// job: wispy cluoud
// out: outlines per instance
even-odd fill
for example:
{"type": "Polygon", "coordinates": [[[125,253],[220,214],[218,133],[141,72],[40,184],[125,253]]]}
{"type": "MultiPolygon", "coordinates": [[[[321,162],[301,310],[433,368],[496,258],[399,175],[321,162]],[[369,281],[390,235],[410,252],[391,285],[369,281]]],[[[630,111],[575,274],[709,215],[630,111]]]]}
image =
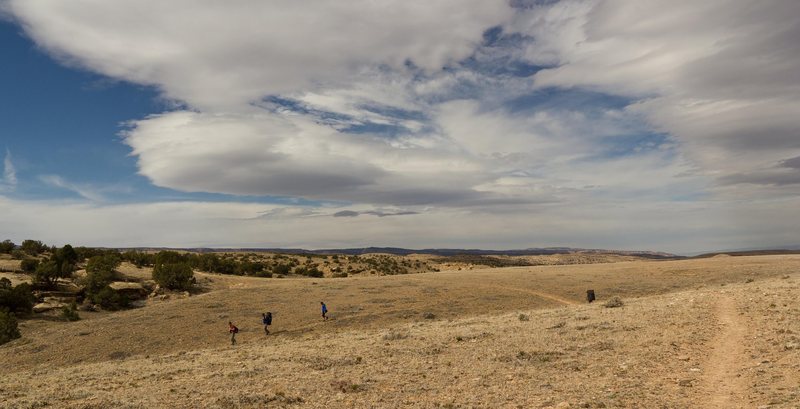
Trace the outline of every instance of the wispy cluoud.
{"type": "Polygon", "coordinates": [[[14,165],[12,160],[12,156],[10,150],[6,149],[6,153],[4,159],[4,165],[3,180],[4,190],[14,190],[17,185],[17,180],[16,169],[14,165]]]}

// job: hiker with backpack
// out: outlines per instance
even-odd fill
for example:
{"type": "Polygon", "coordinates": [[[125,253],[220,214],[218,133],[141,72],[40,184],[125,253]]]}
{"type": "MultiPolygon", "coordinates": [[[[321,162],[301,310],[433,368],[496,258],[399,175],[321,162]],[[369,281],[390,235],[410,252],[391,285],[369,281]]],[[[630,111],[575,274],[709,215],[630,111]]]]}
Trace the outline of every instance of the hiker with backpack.
{"type": "Polygon", "coordinates": [[[327,307],[325,303],[321,301],[320,303],[321,305],[321,311],[323,319],[326,320],[328,319],[327,315],[326,315],[328,311],[327,307]]]}
{"type": "Polygon", "coordinates": [[[262,314],[262,324],[264,325],[265,335],[269,335],[269,331],[268,328],[272,323],[272,313],[270,312],[266,312],[268,313],[262,314]]]}
{"type": "Polygon", "coordinates": [[[233,323],[229,321],[229,332],[231,335],[231,344],[234,345],[236,344],[235,336],[239,331],[238,327],[236,327],[233,323]]]}

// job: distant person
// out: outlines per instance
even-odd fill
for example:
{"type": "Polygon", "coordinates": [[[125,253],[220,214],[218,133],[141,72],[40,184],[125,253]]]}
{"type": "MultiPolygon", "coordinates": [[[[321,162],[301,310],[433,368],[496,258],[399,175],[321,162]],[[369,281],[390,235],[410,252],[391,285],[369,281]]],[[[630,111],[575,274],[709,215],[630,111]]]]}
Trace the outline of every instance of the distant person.
{"type": "Polygon", "coordinates": [[[321,306],[321,311],[323,319],[326,320],[328,319],[327,314],[328,310],[326,305],[324,302],[320,302],[321,306]]]}
{"type": "Polygon", "coordinates": [[[234,345],[236,344],[235,336],[239,331],[238,327],[237,327],[231,322],[229,322],[229,332],[231,335],[231,344],[234,345]]]}
{"type": "Polygon", "coordinates": [[[268,327],[272,324],[272,313],[270,312],[266,312],[268,313],[262,314],[262,324],[264,325],[265,335],[269,335],[269,331],[268,327]]]}

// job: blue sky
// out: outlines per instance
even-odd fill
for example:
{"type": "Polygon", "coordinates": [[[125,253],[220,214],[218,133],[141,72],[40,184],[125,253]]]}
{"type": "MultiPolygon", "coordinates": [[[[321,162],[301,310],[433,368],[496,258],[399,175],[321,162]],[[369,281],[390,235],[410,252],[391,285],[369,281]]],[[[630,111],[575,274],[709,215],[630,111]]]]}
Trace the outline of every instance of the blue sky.
{"type": "Polygon", "coordinates": [[[789,17],[797,6],[786,0],[755,10],[743,2],[680,3],[669,10],[668,24],[650,17],[664,14],[664,4],[649,2],[626,15],[604,0],[581,0],[523,3],[441,0],[417,8],[398,1],[297,4],[280,0],[225,5],[179,1],[169,3],[124,1],[114,5],[79,0],[67,6],[55,0],[1,0],[0,147],[5,159],[0,191],[0,222],[11,239],[34,237],[58,244],[256,247],[318,247],[365,246],[517,248],[544,246],[647,249],[692,253],[713,249],[797,245],[798,200],[800,143],[795,119],[798,102],[798,27],[789,17]],[[714,18],[696,18],[712,9],[714,18]],[[680,34],[668,27],[686,27],[680,34]]]}
{"type": "MultiPolygon", "coordinates": [[[[0,68],[0,89],[4,90],[0,103],[3,147],[12,157],[18,180],[17,188],[9,195],[17,198],[42,200],[67,198],[78,199],[82,195],[71,188],[57,186],[44,180],[56,175],[69,185],[74,185],[102,196],[104,202],[149,201],[169,199],[219,201],[231,200],[230,196],[204,192],[180,192],[155,186],[137,172],[136,158],[130,155],[130,148],[123,143],[120,135],[126,128],[126,122],[170,110],[172,105],[159,97],[156,87],[134,84],[95,74],[83,69],[62,64],[41,50],[13,23],[0,20],[0,42],[3,46],[4,61],[0,68]]],[[[237,197],[237,201],[280,203],[311,202],[280,197],[237,197]]]]}
{"type": "Polygon", "coordinates": [[[140,188],[149,186],[145,179],[136,176],[135,158],[128,156],[129,149],[120,143],[117,135],[121,129],[121,124],[133,118],[140,118],[164,108],[153,89],[112,80],[84,71],[66,68],[39,50],[29,39],[24,37],[19,27],[4,21],[0,26],[0,41],[3,45],[3,62],[0,66],[0,87],[3,91],[0,100],[0,118],[3,147],[12,153],[19,181],[17,196],[47,198],[70,196],[76,193],[47,186],[37,178],[41,175],[59,175],[69,180],[100,185],[117,184],[140,188]]]}

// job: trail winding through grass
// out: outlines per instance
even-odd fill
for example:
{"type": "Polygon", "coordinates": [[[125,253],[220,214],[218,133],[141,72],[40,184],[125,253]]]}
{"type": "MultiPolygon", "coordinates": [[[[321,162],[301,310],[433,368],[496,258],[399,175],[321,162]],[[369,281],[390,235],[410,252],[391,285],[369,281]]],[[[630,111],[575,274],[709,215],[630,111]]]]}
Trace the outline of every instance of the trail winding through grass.
{"type": "Polygon", "coordinates": [[[707,362],[703,387],[704,396],[708,398],[704,407],[711,408],[735,408],[746,407],[743,393],[748,386],[741,370],[741,364],[746,361],[744,342],[748,324],[739,315],[736,309],[736,302],[730,295],[722,294],[716,305],[716,316],[723,328],[712,341],[710,354],[707,362]]]}

